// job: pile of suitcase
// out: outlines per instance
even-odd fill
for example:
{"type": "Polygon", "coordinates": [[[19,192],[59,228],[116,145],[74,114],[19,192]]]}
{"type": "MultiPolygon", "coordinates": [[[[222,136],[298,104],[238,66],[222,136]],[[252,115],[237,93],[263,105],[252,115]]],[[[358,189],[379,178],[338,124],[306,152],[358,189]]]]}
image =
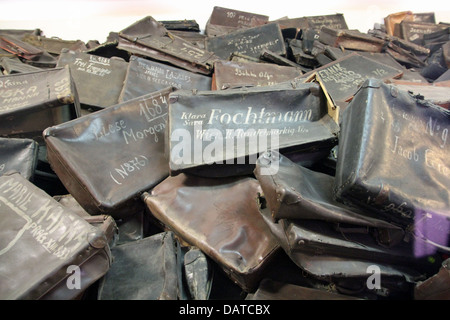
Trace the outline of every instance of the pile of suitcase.
{"type": "Polygon", "coordinates": [[[434,13],[395,12],[366,33],[349,29],[342,14],[270,20],[268,16],[215,6],[203,32],[195,20],[158,21],[149,15],[122,30],[110,33],[105,42],[47,38],[41,30],[0,30],[0,240],[0,299],[172,300],[347,299],[450,299],[450,154],[447,142],[450,119],[450,23],[436,23],[434,13]]]}

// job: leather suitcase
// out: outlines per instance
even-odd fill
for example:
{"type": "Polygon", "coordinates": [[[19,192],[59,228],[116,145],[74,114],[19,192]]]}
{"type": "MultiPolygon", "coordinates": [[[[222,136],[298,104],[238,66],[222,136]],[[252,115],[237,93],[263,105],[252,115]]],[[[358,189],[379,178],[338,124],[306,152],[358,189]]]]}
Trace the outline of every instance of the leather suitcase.
{"type": "Polygon", "coordinates": [[[387,82],[394,84],[398,88],[405,91],[409,91],[415,96],[423,96],[424,99],[429,101],[434,104],[446,109],[450,109],[450,82],[446,86],[443,82],[440,86],[437,82],[433,83],[426,83],[409,81],[399,80],[393,80],[387,82]]]}
{"type": "Polygon", "coordinates": [[[151,214],[170,230],[190,245],[197,247],[218,264],[228,277],[245,291],[254,290],[264,274],[265,268],[279,247],[264,221],[261,217],[258,210],[257,196],[261,191],[259,184],[256,179],[248,177],[226,178],[222,179],[204,178],[189,175],[181,174],[175,177],[169,177],[158,185],[149,193],[144,193],[142,198],[151,214]]]}
{"type": "Polygon", "coordinates": [[[224,90],[195,92],[180,90],[170,95],[169,116],[169,163],[171,176],[183,172],[212,177],[252,174],[256,162],[257,154],[272,148],[278,148],[282,154],[286,154],[305,164],[310,164],[327,155],[329,151],[336,143],[336,137],[339,130],[337,118],[332,114],[336,111],[331,108],[320,84],[314,82],[310,83],[290,82],[270,86],[224,90]]]}
{"type": "Polygon", "coordinates": [[[0,176],[10,171],[14,171],[18,172],[26,179],[31,181],[33,180],[38,160],[38,144],[36,141],[29,139],[7,138],[0,138],[0,176]]]}
{"type": "Polygon", "coordinates": [[[101,214],[110,214],[116,219],[130,216],[143,209],[143,204],[139,197],[141,192],[148,190],[165,178],[168,174],[168,163],[165,153],[165,142],[164,133],[166,124],[168,95],[174,89],[168,88],[109,107],[64,124],[47,128],[43,133],[47,149],[49,163],[67,189],[85,210],[92,215],[101,214]]]}
{"type": "Polygon", "coordinates": [[[358,91],[342,117],[339,141],[339,154],[337,162],[334,189],[335,196],[339,201],[352,204],[373,212],[382,219],[396,224],[413,232],[413,241],[418,254],[433,252],[443,247],[449,247],[449,227],[444,221],[450,216],[450,206],[447,131],[450,118],[449,111],[424,100],[422,96],[401,90],[394,85],[387,84],[371,78],[358,91]],[[408,183],[404,182],[407,176],[408,183]]]}
{"type": "Polygon", "coordinates": [[[381,52],[384,48],[385,42],[381,39],[375,37],[355,30],[336,29],[332,28],[324,27],[320,29],[319,36],[319,41],[325,44],[335,47],[341,47],[347,50],[354,50],[372,52],[381,52]]]}
{"type": "Polygon", "coordinates": [[[29,72],[42,71],[42,69],[37,67],[32,66],[24,63],[18,58],[13,58],[4,57],[0,58],[0,68],[3,69],[3,75],[8,75],[18,73],[24,73],[29,72]]]}
{"type": "Polygon", "coordinates": [[[0,82],[0,118],[2,125],[0,128],[0,137],[32,138],[42,144],[42,133],[45,128],[71,120],[80,116],[80,106],[77,93],[69,68],[58,68],[48,70],[19,74],[15,74],[1,77],[0,82]]]}
{"type": "Polygon", "coordinates": [[[70,70],[76,86],[82,108],[102,109],[119,103],[119,98],[126,75],[128,67],[128,63],[120,58],[116,57],[108,58],[89,54],[82,52],[77,52],[63,49],[59,57],[57,67],[63,67],[68,66],[70,70]]]}
{"type": "Polygon", "coordinates": [[[337,13],[335,14],[324,15],[318,16],[309,16],[305,17],[307,21],[308,25],[308,28],[314,29],[319,31],[322,27],[327,27],[337,29],[348,29],[348,28],[344,15],[341,13],[337,13]]]}
{"type": "Polygon", "coordinates": [[[258,159],[254,173],[261,186],[266,204],[275,222],[281,219],[316,220],[325,221],[334,225],[344,233],[349,232],[364,232],[373,235],[378,242],[388,246],[394,246],[403,240],[404,232],[400,227],[389,223],[365,212],[356,207],[347,206],[336,201],[333,196],[334,177],[308,169],[293,162],[287,158],[272,150],[261,155],[258,159]],[[276,170],[271,171],[272,161],[277,161],[276,170]]]}
{"type": "Polygon", "coordinates": [[[321,287],[320,285],[333,288],[339,293],[358,297],[374,299],[385,298],[411,298],[415,284],[419,281],[426,279],[427,274],[433,274],[439,266],[438,255],[415,257],[412,248],[406,244],[392,248],[386,248],[376,243],[374,239],[366,234],[344,234],[334,229],[329,223],[322,221],[312,221],[292,219],[281,219],[276,223],[272,220],[269,208],[262,201],[260,212],[264,220],[283,250],[295,265],[303,272],[304,276],[315,281],[307,281],[314,287],[321,287]],[[367,281],[374,271],[373,266],[377,267],[381,280],[378,288],[368,288],[367,281]]]}
{"type": "Polygon", "coordinates": [[[130,59],[125,79],[123,85],[121,93],[119,97],[119,102],[123,102],[137,97],[169,87],[177,89],[196,90],[211,90],[211,77],[189,71],[139,57],[132,55],[130,59]]]}
{"type": "Polygon", "coordinates": [[[224,35],[212,37],[208,37],[205,42],[206,48],[208,51],[212,52],[222,60],[229,60],[232,53],[237,52],[251,57],[258,58],[260,57],[262,51],[265,49],[272,51],[283,56],[286,56],[286,48],[284,44],[284,39],[279,25],[275,23],[270,23],[264,25],[235,31],[224,35]]]}
{"type": "Polygon", "coordinates": [[[115,246],[111,250],[113,261],[110,269],[100,281],[98,293],[98,300],[177,300],[179,291],[177,275],[177,243],[172,232],[169,231],[156,234],[146,238],[115,246]]]}
{"type": "Polygon", "coordinates": [[[423,45],[423,38],[425,34],[429,34],[446,28],[445,26],[437,24],[431,23],[411,21],[402,21],[400,24],[401,38],[421,46],[423,45]]]}
{"type": "MultiPolygon", "coordinates": [[[[144,216],[144,211],[135,214],[129,217],[121,219],[114,219],[118,230],[117,239],[115,239],[115,245],[119,245],[130,242],[139,240],[144,238],[145,234],[144,225],[145,221],[144,216]]],[[[82,217],[90,219],[95,219],[99,216],[92,216],[88,213],[84,209],[76,200],[71,194],[67,194],[63,195],[56,195],[52,197],[65,207],[69,208],[72,211],[82,217]]]]}
{"type": "Polygon", "coordinates": [[[23,41],[15,36],[2,34],[4,35],[0,35],[0,48],[21,58],[28,60],[37,60],[38,57],[43,54],[43,50],[23,41]]]}
{"type": "Polygon", "coordinates": [[[171,33],[160,23],[150,16],[147,16],[119,32],[118,48],[129,52],[133,54],[139,55],[163,62],[168,63],[193,72],[210,75],[212,72],[214,61],[220,59],[211,52],[206,51],[191,43],[171,33]]]}
{"type": "Polygon", "coordinates": [[[51,197],[17,173],[0,176],[0,206],[2,210],[2,215],[0,233],[0,298],[6,300],[35,300],[40,299],[63,300],[74,299],[83,294],[84,290],[107,273],[111,264],[110,244],[114,237],[114,225],[113,220],[103,217],[93,225],[61,205],[51,197]]]}
{"type": "Polygon", "coordinates": [[[349,102],[361,84],[368,78],[385,79],[399,78],[402,74],[402,69],[397,69],[392,67],[364,57],[355,52],[353,52],[331,63],[315,69],[303,75],[303,79],[313,74],[317,74],[320,78],[325,88],[335,103],[342,102],[349,102]]]}
{"type": "Polygon", "coordinates": [[[222,7],[218,6],[214,6],[211,14],[206,24],[205,29],[205,34],[209,37],[213,37],[222,35],[233,32],[240,29],[245,28],[249,28],[263,25],[267,23],[269,19],[269,17],[265,15],[258,14],[232,9],[222,7]]]}
{"type": "Polygon", "coordinates": [[[302,72],[296,68],[284,66],[280,66],[268,63],[260,63],[242,62],[238,63],[230,61],[220,61],[215,63],[214,68],[212,90],[219,90],[249,86],[267,86],[289,81],[301,76],[302,72]]]}
{"type": "Polygon", "coordinates": [[[49,38],[44,36],[38,36],[30,34],[23,37],[22,38],[23,41],[28,43],[49,53],[57,56],[60,55],[62,50],[65,49],[75,51],[85,51],[88,49],[86,45],[83,41],[79,40],[65,40],[57,38],[49,38]]]}

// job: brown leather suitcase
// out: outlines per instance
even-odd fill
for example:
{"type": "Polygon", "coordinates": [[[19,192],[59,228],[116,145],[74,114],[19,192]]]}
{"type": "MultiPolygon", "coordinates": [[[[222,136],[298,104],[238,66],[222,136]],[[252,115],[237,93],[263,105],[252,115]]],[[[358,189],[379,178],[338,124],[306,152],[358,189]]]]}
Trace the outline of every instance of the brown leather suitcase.
{"type": "Polygon", "coordinates": [[[139,197],[142,192],[148,190],[165,178],[168,174],[168,163],[165,153],[165,140],[164,136],[167,117],[168,95],[174,89],[168,88],[109,107],[64,124],[47,128],[43,133],[48,153],[48,160],[54,170],[67,189],[85,210],[92,215],[101,214],[109,214],[116,218],[122,218],[143,210],[143,204],[139,197]]]}
{"type": "Polygon", "coordinates": [[[0,119],[2,123],[0,127],[0,137],[32,138],[42,144],[42,133],[45,128],[71,120],[80,116],[80,106],[76,89],[69,68],[58,68],[34,72],[14,74],[1,77],[0,82],[0,119]]]}
{"type": "Polygon", "coordinates": [[[264,269],[279,247],[266,225],[259,212],[259,205],[257,201],[257,196],[261,191],[259,184],[256,179],[247,177],[227,178],[222,179],[204,178],[189,175],[181,174],[175,177],[169,177],[154,188],[151,192],[143,194],[142,198],[152,215],[170,230],[189,244],[197,247],[218,264],[227,275],[244,290],[253,291],[264,274],[264,269]]]}
{"type": "Polygon", "coordinates": [[[111,217],[99,216],[89,222],[58,203],[58,202],[17,173],[0,176],[0,206],[2,213],[0,233],[0,297],[5,300],[35,300],[40,299],[61,300],[76,299],[91,285],[106,274],[111,264],[110,244],[113,245],[115,234],[115,224],[111,217]]]}

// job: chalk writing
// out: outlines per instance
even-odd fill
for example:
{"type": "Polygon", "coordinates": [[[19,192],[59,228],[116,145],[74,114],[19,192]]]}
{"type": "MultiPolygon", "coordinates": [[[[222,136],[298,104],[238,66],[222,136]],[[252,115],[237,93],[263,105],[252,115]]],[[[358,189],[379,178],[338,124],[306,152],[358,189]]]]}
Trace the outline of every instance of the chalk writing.
{"type": "Polygon", "coordinates": [[[140,171],[143,168],[149,163],[149,161],[147,157],[143,155],[139,155],[128,161],[120,165],[120,167],[116,168],[112,171],[110,171],[110,176],[115,183],[119,185],[122,185],[122,181],[129,177],[130,174],[140,171]]]}
{"type": "Polygon", "coordinates": [[[264,108],[262,108],[257,112],[253,112],[253,107],[248,107],[246,112],[239,112],[232,114],[224,112],[220,109],[212,108],[209,118],[208,124],[218,123],[223,124],[251,124],[288,123],[306,121],[311,120],[312,114],[312,109],[299,110],[282,112],[268,111],[264,108]]]}
{"type": "Polygon", "coordinates": [[[4,203],[11,211],[16,213],[20,216],[27,217],[27,223],[23,230],[28,232],[36,242],[40,244],[45,250],[58,258],[64,260],[76,253],[83,244],[87,244],[86,237],[88,232],[92,231],[94,227],[87,224],[84,220],[80,220],[77,215],[68,214],[62,206],[50,199],[41,202],[41,197],[36,198],[34,193],[25,185],[19,181],[11,178],[7,180],[0,185],[0,201],[4,203]],[[34,206],[38,209],[31,208],[29,204],[33,201],[40,201],[39,206],[34,206]]]}

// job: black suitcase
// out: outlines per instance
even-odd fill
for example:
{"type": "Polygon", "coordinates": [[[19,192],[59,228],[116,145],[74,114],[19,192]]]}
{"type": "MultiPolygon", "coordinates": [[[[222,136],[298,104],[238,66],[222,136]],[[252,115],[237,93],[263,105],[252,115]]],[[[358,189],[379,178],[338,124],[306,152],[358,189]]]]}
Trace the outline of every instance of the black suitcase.
{"type": "Polygon", "coordinates": [[[264,25],[235,31],[221,36],[209,37],[206,40],[206,49],[211,52],[214,52],[216,56],[223,60],[229,60],[230,56],[235,52],[241,53],[251,57],[258,58],[263,50],[266,49],[284,56],[286,55],[286,48],[284,44],[284,39],[279,25],[275,23],[270,23],[264,25]]]}
{"type": "Polygon", "coordinates": [[[212,73],[213,65],[218,58],[212,52],[206,51],[188,41],[169,32],[161,23],[157,21],[151,16],[147,16],[119,32],[118,48],[129,52],[133,54],[139,55],[174,65],[181,68],[194,72],[209,75],[212,73]]]}
{"type": "Polygon", "coordinates": [[[378,218],[356,207],[346,206],[334,199],[333,194],[334,177],[328,175],[324,173],[316,172],[296,164],[287,158],[272,150],[265,153],[258,159],[254,173],[260,184],[264,194],[265,203],[270,210],[274,221],[281,219],[316,220],[325,221],[336,226],[341,232],[358,232],[373,233],[376,240],[384,245],[392,246],[402,241],[404,233],[401,228],[378,218]],[[272,161],[277,161],[276,169],[271,171],[272,161]]]}
{"type": "Polygon", "coordinates": [[[336,143],[336,138],[339,128],[331,106],[319,83],[310,83],[290,82],[269,86],[224,90],[195,92],[179,90],[170,95],[169,116],[169,136],[170,174],[175,175],[183,171],[205,176],[225,176],[251,174],[254,168],[258,154],[272,148],[278,148],[280,152],[296,159],[295,161],[310,165],[327,154],[336,143]]]}
{"type": "Polygon", "coordinates": [[[375,213],[382,219],[396,224],[412,231],[415,236],[412,240],[416,243],[417,254],[424,254],[439,250],[439,246],[449,247],[449,230],[448,223],[443,223],[450,217],[450,186],[448,162],[448,149],[447,136],[450,114],[448,110],[432,104],[421,96],[402,90],[391,84],[385,84],[379,80],[369,79],[358,91],[342,117],[334,192],[336,198],[341,202],[350,203],[375,213]]]}

